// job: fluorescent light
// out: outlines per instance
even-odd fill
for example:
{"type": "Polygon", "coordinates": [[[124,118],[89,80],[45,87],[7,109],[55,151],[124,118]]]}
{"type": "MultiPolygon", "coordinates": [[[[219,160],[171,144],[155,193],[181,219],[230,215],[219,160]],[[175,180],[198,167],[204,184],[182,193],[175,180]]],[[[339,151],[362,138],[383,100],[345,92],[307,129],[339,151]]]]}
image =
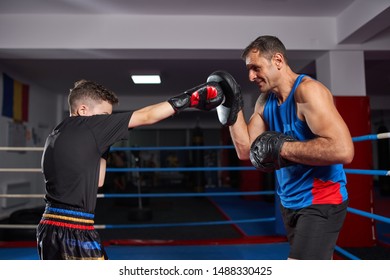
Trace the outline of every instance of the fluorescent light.
{"type": "Polygon", "coordinates": [[[131,75],[131,77],[134,83],[137,84],[160,84],[161,82],[160,76],[158,75],[131,75]]]}

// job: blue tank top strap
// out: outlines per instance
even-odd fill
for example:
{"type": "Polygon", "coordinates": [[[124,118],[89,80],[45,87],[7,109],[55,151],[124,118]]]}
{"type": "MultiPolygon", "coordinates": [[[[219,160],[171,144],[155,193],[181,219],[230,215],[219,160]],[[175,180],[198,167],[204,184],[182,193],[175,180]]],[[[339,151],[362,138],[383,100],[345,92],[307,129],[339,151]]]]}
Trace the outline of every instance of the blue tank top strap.
{"type": "Polygon", "coordinates": [[[307,76],[304,74],[300,74],[295,81],[293,87],[291,91],[292,93],[295,92],[296,89],[300,83],[303,78],[303,77],[307,76]]]}
{"type": "MultiPolygon", "coordinates": [[[[289,94],[289,95],[284,103],[288,104],[289,103],[294,102],[291,100],[295,97],[294,96],[296,89],[299,85],[300,84],[303,77],[307,75],[304,74],[302,74],[298,76],[294,82],[293,86],[289,94]]],[[[286,106],[285,104],[284,106],[286,106]]]]}

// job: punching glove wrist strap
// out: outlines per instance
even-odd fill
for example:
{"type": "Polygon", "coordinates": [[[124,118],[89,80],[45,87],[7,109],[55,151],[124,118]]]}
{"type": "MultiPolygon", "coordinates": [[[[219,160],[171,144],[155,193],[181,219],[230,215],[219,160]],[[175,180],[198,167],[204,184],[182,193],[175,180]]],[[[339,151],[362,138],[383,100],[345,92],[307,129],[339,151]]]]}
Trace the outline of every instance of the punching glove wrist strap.
{"type": "Polygon", "coordinates": [[[189,107],[190,103],[190,96],[189,96],[185,93],[184,93],[177,96],[171,98],[167,100],[173,108],[176,114],[180,112],[186,108],[189,107]]]}
{"type": "Polygon", "coordinates": [[[218,83],[212,82],[208,82],[188,90],[181,94],[177,96],[170,98],[168,101],[174,109],[177,114],[188,107],[196,108],[201,110],[208,111],[217,107],[223,102],[224,98],[221,88],[218,83]]]}

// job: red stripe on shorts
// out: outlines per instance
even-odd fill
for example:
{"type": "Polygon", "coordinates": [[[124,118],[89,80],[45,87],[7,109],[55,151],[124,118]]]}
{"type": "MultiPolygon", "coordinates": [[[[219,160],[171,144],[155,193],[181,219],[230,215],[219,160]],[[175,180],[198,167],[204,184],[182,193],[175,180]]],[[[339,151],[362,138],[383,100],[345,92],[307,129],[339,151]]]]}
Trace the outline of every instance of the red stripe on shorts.
{"type": "Polygon", "coordinates": [[[39,223],[43,224],[54,225],[52,226],[63,227],[70,228],[84,230],[94,230],[94,227],[92,226],[79,225],[75,224],[61,222],[49,220],[43,220],[39,223]]]}

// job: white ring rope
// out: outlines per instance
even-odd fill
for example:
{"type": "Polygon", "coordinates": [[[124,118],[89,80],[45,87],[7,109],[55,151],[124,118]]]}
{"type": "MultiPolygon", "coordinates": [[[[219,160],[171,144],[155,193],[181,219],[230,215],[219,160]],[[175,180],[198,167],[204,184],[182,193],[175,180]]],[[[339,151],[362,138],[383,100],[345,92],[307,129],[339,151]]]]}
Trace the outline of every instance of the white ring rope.
{"type": "Polygon", "coordinates": [[[42,151],[45,149],[42,147],[0,147],[0,151],[42,151]]]}
{"type": "Polygon", "coordinates": [[[0,229],[36,229],[38,225],[39,224],[33,225],[35,224],[0,224],[0,229]]]}
{"type": "Polygon", "coordinates": [[[387,133],[383,133],[377,134],[377,139],[383,139],[390,138],[390,132],[385,132],[387,133]]]}
{"type": "Polygon", "coordinates": [[[0,168],[0,172],[42,172],[42,169],[40,168],[0,168]]]}
{"type": "Polygon", "coordinates": [[[45,194],[0,194],[0,198],[44,198],[45,196],[45,194]]]}

